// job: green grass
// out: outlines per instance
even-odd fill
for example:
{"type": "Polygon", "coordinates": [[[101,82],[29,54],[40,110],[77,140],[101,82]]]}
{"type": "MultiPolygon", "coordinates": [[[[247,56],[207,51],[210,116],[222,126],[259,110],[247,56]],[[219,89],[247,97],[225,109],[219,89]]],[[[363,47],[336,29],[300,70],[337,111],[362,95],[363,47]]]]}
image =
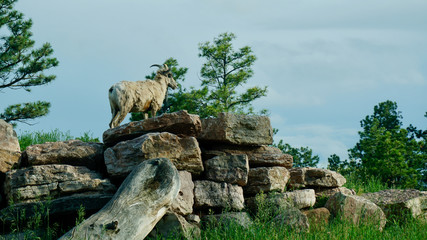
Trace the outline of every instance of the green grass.
{"type": "Polygon", "coordinates": [[[64,141],[74,139],[78,139],[85,142],[100,142],[98,138],[93,138],[91,131],[83,133],[83,136],[75,138],[76,137],[71,136],[70,131],[63,132],[58,129],[56,129],[49,132],[39,131],[32,132],[26,131],[18,134],[18,138],[20,145],[21,151],[24,151],[28,146],[37,144],[41,144],[47,142],[51,142],[64,141]]]}

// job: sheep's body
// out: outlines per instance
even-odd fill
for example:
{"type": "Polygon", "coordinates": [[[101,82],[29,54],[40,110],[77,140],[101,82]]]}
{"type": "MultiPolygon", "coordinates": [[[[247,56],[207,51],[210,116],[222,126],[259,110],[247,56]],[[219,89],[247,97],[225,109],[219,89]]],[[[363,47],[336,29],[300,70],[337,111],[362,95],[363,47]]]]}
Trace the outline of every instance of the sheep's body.
{"type": "Polygon", "coordinates": [[[110,123],[110,128],[118,126],[124,119],[129,112],[143,112],[145,119],[149,118],[147,112],[151,110],[152,116],[156,115],[157,111],[161,109],[166,93],[168,87],[176,88],[176,83],[166,65],[164,67],[159,69],[155,78],[155,80],[135,81],[137,82],[122,81],[113,85],[109,90],[109,98],[112,115],[112,119],[110,123]]]}

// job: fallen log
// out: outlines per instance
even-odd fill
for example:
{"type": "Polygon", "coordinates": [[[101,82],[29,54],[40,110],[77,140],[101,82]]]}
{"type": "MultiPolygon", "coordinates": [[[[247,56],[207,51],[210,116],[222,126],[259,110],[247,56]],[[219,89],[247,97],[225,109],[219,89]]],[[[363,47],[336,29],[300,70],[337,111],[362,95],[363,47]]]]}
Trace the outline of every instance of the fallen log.
{"type": "Polygon", "coordinates": [[[127,177],[111,200],[98,212],[90,217],[61,237],[61,240],[70,239],[144,239],[163,216],[178,194],[180,187],[180,181],[178,172],[170,160],[163,158],[158,158],[145,161],[137,166],[127,177]]]}

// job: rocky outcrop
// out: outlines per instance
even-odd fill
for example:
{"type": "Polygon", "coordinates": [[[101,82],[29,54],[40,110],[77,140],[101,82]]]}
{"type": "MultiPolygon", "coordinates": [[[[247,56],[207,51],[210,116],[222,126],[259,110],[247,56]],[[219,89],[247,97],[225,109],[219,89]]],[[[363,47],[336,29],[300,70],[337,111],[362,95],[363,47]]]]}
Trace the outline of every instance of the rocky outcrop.
{"type": "Polygon", "coordinates": [[[46,197],[53,198],[79,193],[113,193],[117,188],[107,179],[102,179],[101,174],[90,170],[85,167],[55,164],[50,165],[34,166],[10,171],[6,173],[5,184],[5,193],[8,201],[12,200],[14,203],[38,201],[46,197]]]}
{"type": "Polygon", "coordinates": [[[167,132],[182,136],[190,136],[197,137],[201,131],[201,121],[199,116],[191,114],[184,110],[178,112],[170,113],[166,113],[156,117],[138,121],[131,122],[105,131],[103,135],[103,141],[105,145],[112,146],[121,141],[130,140],[151,132],[167,132]]]}
{"type": "Polygon", "coordinates": [[[315,168],[309,167],[305,167],[303,168],[294,168],[290,170],[290,174],[289,187],[292,188],[305,188],[310,187],[317,188],[321,187],[325,188],[340,187],[346,183],[346,179],[340,174],[336,172],[326,169],[315,168]]]}
{"type": "Polygon", "coordinates": [[[345,187],[337,187],[333,188],[316,188],[314,189],[315,191],[316,198],[324,197],[328,198],[334,195],[338,192],[340,192],[349,195],[356,195],[356,193],[353,189],[349,189],[345,187]]]}
{"type": "Polygon", "coordinates": [[[397,189],[390,189],[372,193],[366,193],[361,196],[371,201],[377,205],[383,210],[386,215],[388,219],[404,220],[407,216],[411,216],[414,218],[420,218],[425,221],[427,221],[427,193],[419,191],[420,190],[410,189],[403,190],[397,189]]]}
{"type": "Polygon", "coordinates": [[[202,221],[204,226],[226,226],[231,224],[235,224],[245,228],[248,230],[253,223],[251,218],[247,212],[226,212],[228,213],[216,214],[212,214],[206,215],[202,217],[202,221]]]}
{"type": "Polygon", "coordinates": [[[279,148],[275,147],[262,145],[263,146],[248,146],[230,145],[216,144],[214,145],[204,145],[202,156],[204,160],[209,159],[217,156],[232,155],[241,155],[243,154],[248,156],[249,165],[251,168],[256,167],[271,167],[278,166],[282,167],[291,168],[293,163],[293,157],[288,154],[284,154],[279,148]]]}
{"type": "Polygon", "coordinates": [[[198,137],[198,140],[204,142],[216,142],[240,145],[253,145],[257,146],[264,145],[270,145],[273,141],[273,131],[268,116],[263,116],[243,115],[228,113],[220,113],[217,118],[202,119],[202,124],[203,128],[202,131],[198,137]]]}
{"type": "Polygon", "coordinates": [[[241,186],[225,183],[219,183],[211,181],[203,180],[199,180],[194,182],[195,186],[194,191],[195,198],[195,202],[194,207],[200,209],[213,208],[217,208],[237,210],[242,210],[244,207],[244,203],[243,190],[241,186]]]}
{"type": "Polygon", "coordinates": [[[218,156],[205,161],[204,160],[205,175],[206,179],[218,182],[223,182],[245,186],[248,181],[248,176],[249,170],[248,159],[246,155],[229,155],[225,156],[218,156]]]}
{"type": "Polygon", "coordinates": [[[178,172],[170,160],[162,158],[149,160],[140,164],[130,173],[111,200],[98,212],[87,219],[59,239],[144,239],[163,216],[178,194],[180,182],[178,172]]]}
{"type": "Polygon", "coordinates": [[[172,204],[171,208],[173,212],[178,213],[182,215],[187,215],[192,213],[193,211],[194,199],[194,182],[193,184],[191,173],[190,173],[186,171],[179,171],[180,181],[181,183],[179,193],[178,195],[172,204]]]}
{"type": "Polygon", "coordinates": [[[371,223],[378,227],[379,230],[382,231],[386,223],[386,217],[383,211],[377,205],[365,198],[359,196],[347,195],[339,192],[329,198],[325,206],[330,212],[333,217],[337,217],[338,216],[345,220],[349,220],[355,224],[362,224],[371,223]]]}
{"type": "MultiPolygon", "coordinates": [[[[20,157],[21,157],[21,152],[4,150],[5,149],[0,149],[0,175],[4,174],[8,171],[10,171],[13,167],[18,165],[20,157]]],[[[2,181],[3,177],[4,176],[0,176],[0,181],[2,181]]]]}
{"type": "Polygon", "coordinates": [[[167,212],[156,225],[154,229],[152,230],[148,236],[155,239],[159,239],[160,236],[163,239],[180,239],[183,235],[187,239],[194,239],[192,238],[199,239],[200,237],[200,229],[196,223],[190,223],[182,216],[173,212],[167,212]]]}
{"type": "Polygon", "coordinates": [[[316,202],[316,200],[315,193],[313,189],[306,189],[302,190],[297,190],[290,192],[277,193],[273,193],[270,197],[279,198],[283,199],[290,203],[290,205],[298,209],[313,207],[316,202]]]}
{"type": "Polygon", "coordinates": [[[22,165],[27,166],[55,164],[64,164],[76,166],[85,166],[93,170],[99,170],[104,169],[103,164],[103,143],[88,142],[84,142],[80,140],[67,140],[69,141],[50,142],[28,146],[22,156],[22,165]]]}
{"type": "Polygon", "coordinates": [[[1,119],[0,120],[0,149],[5,150],[12,152],[20,152],[20,147],[16,132],[13,130],[13,126],[10,124],[1,119]]]}
{"type": "Polygon", "coordinates": [[[319,226],[325,226],[328,224],[330,216],[331,215],[328,209],[323,207],[321,208],[311,209],[307,210],[303,210],[302,213],[307,216],[310,226],[316,225],[319,226]]]}
{"type": "Polygon", "coordinates": [[[257,168],[251,168],[249,171],[248,184],[244,187],[244,191],[246,195],[255,195],[261,191],[266,192],[274,191],[275,190],[279,191],[283,191],[289,179],[289,171],[284,167],[259,167],[257,168]]]}
{"type": "Polygon", "coordinates": [[[144,161],[154,158],[167,158],[171,160],[178,170],[184,170],[192,173],[199,174],[203,171],[203,167],[200,149],[196,140],[194,137],[189,137],[181,138],[173,134],[165,132],[160,133],[149,133],[131,140],[121,142],[112,147],[107,149],[104,153],[105,164],[110,177],[115,178],[124,178],[133,170],[135,166],[144,161]]]}

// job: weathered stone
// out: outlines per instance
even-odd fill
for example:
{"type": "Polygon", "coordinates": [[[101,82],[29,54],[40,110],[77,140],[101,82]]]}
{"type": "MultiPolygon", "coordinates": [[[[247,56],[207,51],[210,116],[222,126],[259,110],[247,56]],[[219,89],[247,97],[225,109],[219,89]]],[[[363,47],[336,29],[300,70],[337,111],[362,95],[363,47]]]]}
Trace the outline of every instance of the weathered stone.
{"type": "Polygon", "coordinates": [[[271,196],[268,197],[281,198],[289,202],[291,206],[300,209],[311,207],[313,207],[316,201],[315,193],[313,189],[306,189],[302,190],[297,190],[290,192],[276,193],[272,193],[271,196]]]}
{"type": "Polygon", "coordinates": [[[163,216],[178,194],[180,186],[179,173],[169,159],[162,159],[152,159],[144,162],[135,167],[122,184],[111,200],[98,212],[87,219],[60,238],[61,239],[144,239],[163,216]]]}
{"type": "Polygon", "coordinates": [[[339,216],[343,219],[352,221],[354,224],[369,223],[375,224],[381,232],[384,227],[386,223],[386,217],[383,211],[377,205],[365,198],[359,196],[347,195],[339,192],[334,195],[330,197],[325,206],[330,212],[333,217],[339,216]]]}
{"type": "Polygon", "coordinates": [[[279,166],[288,168],[288,169],[292,167],[293,162],[293,158],[290,154],[285,154],[278,148],[270,146],[250,146],[228,145],[220,145],[204,144],[202,151],[202,156],[204,160],[206,160],[217,156],[234,155],[239,155],[244,154],[248,156],[249,164],[250,168],[259,167],[268,167],[279,166]]]}
{"type": "Polygon", "coordinates": [[[307,216],[308,219],[311,226],[315,225],[319,226],[325,226],[328,224],[330,215],[331,215],[328,209],[323,207],[321,208],[311,209],[302,211],[303,214],[307,216]]]}
{"type": "Polygon", "coordinates": [[[249,229],[252,224],[252,220],[247,212],[225,212],[227,213],[217,214],[212,214],[206,215],[202,217],[202,222],[205,226],[207,224],[210,226],[227,226],[231,224],[236,224],[245,228],[249,229]]]}
{"type": "Polygon", "coordinates": [[[336,172],[327,169],[323,169],[309,167],[297,168],[290,169],[290,175],[289,188],[303,188],[310,187],[314,188],[319,187],[340,187],[346,183],[346,179],[340,174],[336,172]]]}
{"type": "Polygon", "coordinates": [[[205,161],[204,160],[205,175],[206,179],[218,182],[225,182],[233,184],[237,184],[244,187],[247,183],[249,170],[248,159],[246,155],[229,155],[227,156],[218,156],[205,161]]]}
{"type": "Polygon", "coordinates": [[[289,172],[285,167],[261,167],[257,168],[251,168],[249,171],[248,182],[246,186],[244,187],[244,191],[246,195],[255,195],[261,191],[265,192],[269,192],[275,190],[279,191],[283,191],[290,177],[289,172]]]}
{"type": "Polygon", "coordinates": [[[185,216],[186,220],[190,223],[200,224],[201,219],[200,218],[198,215],[192,214],[188,214],[190,215],[185,216]]]}
{"type": "Polygon", "coordinates": [[[194,182],[195,186],[194,190],[195,200],[194,208],[225,208],[229,209],[240,210],[244,208],[244,200],[242,187],[226,183],[219,183],[211,181],[205,180],[199,180],[194,182]]]}
{"type": "Polygon", "coordinates": [[[356,194],[355,190],[346,188],[347,187],[336,187],[334,188],[315,188],[314,191],[315,189],[316,198],[325,197],[329,198],[330,197],[334,195],[335,193],[340,192],[349,195],[356,195],[356,194]]]}
{"type": "Polygon", "coordinates": [[[276,224],[284,227],[288,227],[298,232],[308,232],[309,230],[309,222],[307,216],[302,213],[299,209],[293,207],[289,207],[286,209],[282,210],[282,212],[271,220],[276,224]]]}
{"type": "MultiPolygon", "coordinates": [[[[0,149],[0,174],[3,174],[11,170],[14,166],[18,165],[19,160],[21,156],[21,152],[16,152],[18,151],[13,152],[8,150],[0,149]]],[[[1,180],[1,176],[0,178],[1,180]]]]}
{"type": "Polygon", "coordinates": [[[400,189],[390,189],[372,193],[366,193],[361,196],[371,201],[377,205],[383,210],[386,215],[388,219],[400,219],[404,220],[405,217],[410,216],[417,218],[421,217],[425,221],[427,219],[423,218],[427,215],[427,193],[412,189],[398,190],[400,189]]]}
{"type": "Polygon", "coordinates": [[[191,173],[190,173],[186,171],[179,171],[179,173],[181,184],[178,196],[176,198],[172,204],[171,208],[173,211],[182,215],[187,215],[193,212],[194,196],[193,189],[194,191],[194,182],[193,184],[191,173]]]}
{"type": "Polygon", "coordinates": [[[135,166],[144,161],[154,158],[167,158],[171,160],[178,170],[183,170],[198,174],[203,171],[203,164],[201,160],[201,151],[195,138],[191,137],[181,138],[173,134],[165,132],[160,133],[150,133],[131,140],[121,142],[112,147],[107,149],[104,153],[104,158],[109,176],[115,178],[123,178],[133,170],[135,166]]]}
{"type": "Polygon", "coordinates": [[[75,166],[54,164],[52,165],[46,165],[34,166],[22,169],[12,170],[6,173],[5,184],[5,193],[8,200],[13,200],[15,203],[36,201],[48,196],[52,198],[85,192],[98,193],[113,193],[117,188],[107,179],[102,179],[101,175],[82,166],[75,166]]]}
{"type": "Polygon", "coordinates": [[[200,229],[197,224],[193,224],[186,221],[184,217],[176,213],[172,212],[167,212],[160,220],[155,227],[150,233],[148,237],[156,239],[162,238],[163,239],[178,239],[183,236],[187,239],[192,239],[194,238],[199,239],[201,234],[200,229]]]}
{"type": "Polygon", "coordinates": [[[103,141],[105,145],[112,146],[121,141],[133,139],[150,132],[167,132],[179,135],[197,137],[201,131],[201,122],[199,116],[191,114],[184,110],[172,113],[166,113],[156,117],[138,121],[131,122],[108,130],[103,133],[103,141]]]}
{"type": "Polygon", "coordinates": [[[20,147],[16,132],[13,130],[13,126],[10,124],[1,119],[0,120],[0,149],[6,150],[12,152],[18,152],[20,151],[20,147]]]}
{"type": "Polygon", "coordinates": [[[28,146],[22,156],[22,165],[27,166],[54,164],[64,164],[76,166],[85,166],[93,170],[103,169],[103,143],[88,142],[84,142],[80,140],[67,140],[69,141],[50,142],[28,146]]]}
{"type": "Polygon", "coordinates": [[[270,145],[273,141],[273,131],[268,117],[264,116],[242,115],[230,113],[220,113],[217,118],[202,119],[202,131],[198,137],[198,141],[211,142],[218,142],[241,145],[270,145]]]}

